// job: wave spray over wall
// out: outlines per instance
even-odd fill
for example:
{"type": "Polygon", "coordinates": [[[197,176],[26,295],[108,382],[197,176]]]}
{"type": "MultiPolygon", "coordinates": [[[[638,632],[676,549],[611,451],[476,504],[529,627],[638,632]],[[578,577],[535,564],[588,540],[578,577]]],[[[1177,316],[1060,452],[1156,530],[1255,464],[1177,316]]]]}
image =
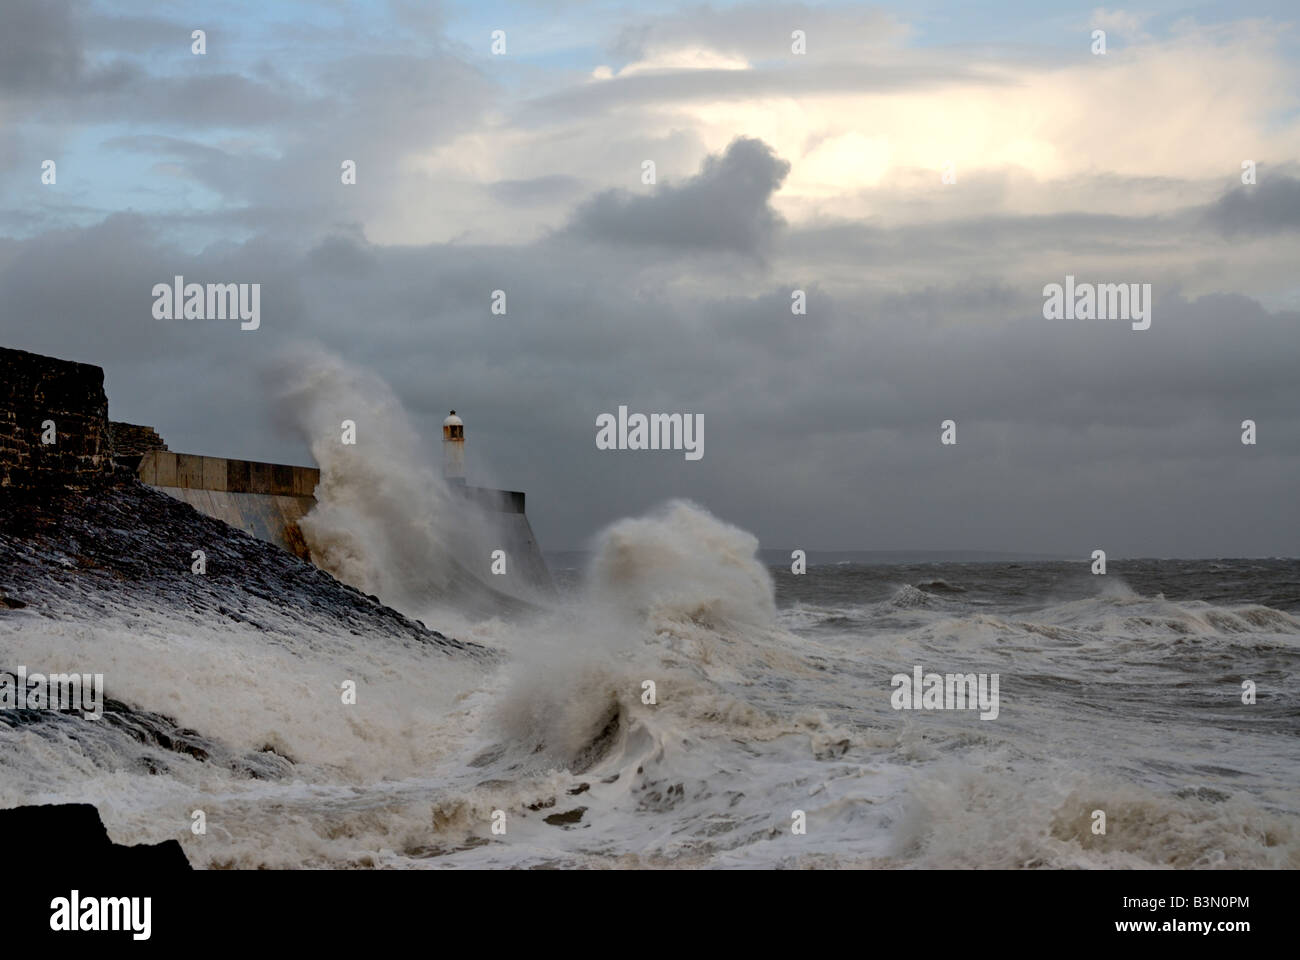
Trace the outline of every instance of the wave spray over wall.
{"type": "Polygon", "coordinates": [[[489,556],[503,541],[493,517],[453,490],[444,478],[437,458],[439,441],[417,431],[387,382],[353,366],[317,345],[277,361],[272,380],[278,387],[278,409],[308,442],[322,474],[315,492],[317,504],[300,524],[314,561],[338,578],[413,616],[433,617],[440,611],[488,613],[494,606],[507,610],[514,607],[500,580],[490,582],[489,556]],[[344,420],[356,424],[356,444],[342,443],[344,420]]]}

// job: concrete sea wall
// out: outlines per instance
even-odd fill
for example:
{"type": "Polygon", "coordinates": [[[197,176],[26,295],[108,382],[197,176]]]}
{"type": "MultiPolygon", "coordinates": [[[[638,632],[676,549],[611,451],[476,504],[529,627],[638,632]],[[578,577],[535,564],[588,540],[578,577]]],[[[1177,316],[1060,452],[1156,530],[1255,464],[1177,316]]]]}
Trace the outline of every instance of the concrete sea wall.
{"type": "Polygon", "coordinates": [[[193,506],[197,510],[262,539],[276,544],[305,560],[311,559],[298,522],[315,504],[313,493],[319,478],[319,470],[315,468],[185,454],[155,449],[143,453],[137,469],[141,481],[193,506]]]}
{"type": "MultiPolygon", "coordinates": [[[[184,454],[161,449],[149,449],[139,458],[138,475],[141,481],[193,506],[197,510],[266,541],[272,542],[305,560],[311,560],[310,551],[301,532],[300,521],[315,505],[314,492],[321,476],[318,468],[184,454]]],[[[500,586],[551,589],[552,581],[525,512],[525,493],[453,484],[452,489],[492,517],[509,560],[509,575],[503,578],[500,586]]]]}

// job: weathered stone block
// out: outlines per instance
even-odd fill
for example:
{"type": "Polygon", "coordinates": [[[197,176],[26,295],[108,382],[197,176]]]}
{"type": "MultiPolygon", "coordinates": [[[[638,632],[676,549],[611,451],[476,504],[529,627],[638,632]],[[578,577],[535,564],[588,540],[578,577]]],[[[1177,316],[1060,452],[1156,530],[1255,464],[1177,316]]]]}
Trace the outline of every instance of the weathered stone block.
{"type": "Polygon", "coordinates": [[[21,489],[84,488],[113,480],[114,468],[102,368],[0,347],[0,486],[21,489]],[[52,423],[54,443],[41,442],[47,423],[52,423]]]}
{"type": "Polygon", "coordinates": [[[168,486],[173,487],[178,486],[178,455],[170,452],[160,451],[155,453],[155,459],[157,474],[156,484],[160,486],[168,486]]]}
{"type": "Polygon", "coordinates": [[[227,469],[226,462],[223,458],[203,457],[203,480],[202,485],[205,489],[224,492],[227,488],[227,469]]]}

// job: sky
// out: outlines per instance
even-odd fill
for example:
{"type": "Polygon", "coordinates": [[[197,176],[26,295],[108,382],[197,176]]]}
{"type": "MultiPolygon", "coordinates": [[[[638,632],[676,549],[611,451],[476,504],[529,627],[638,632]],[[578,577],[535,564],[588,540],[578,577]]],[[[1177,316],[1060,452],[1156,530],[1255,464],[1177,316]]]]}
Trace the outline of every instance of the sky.
{"type": "Polygon", "coordinates": [[[526,490],[530,520],[545,550],[578,549],[608,523],[684,496],[775,547],[814,550],[990,550],[1073,556],[1300,556],[1300,58],[1300,9],[1291,3],[885,3],[420,2],[405,0],[194,3],[4,0],[0,5],[0,344],[103,366],[112,418],[156,426],[173,451],[309,464],[311,439],[285,417],[275,371],[324,350],[390,385],[435,458],[448,409],[464,418],[470,483],[526,490]],[[179,275],[194,283],[260,283],[260,327],[249,331],[226,319],[157,319],[152,288],[179,275]],[[597,449],[597,417],[617,410],[702,416],[705,453],[597,449]],[[1151,327],[1137,330],[1127,318],[1045,318],[1044,288],[1069,276],[1081,284],[1150,284],[1151,327]]]}

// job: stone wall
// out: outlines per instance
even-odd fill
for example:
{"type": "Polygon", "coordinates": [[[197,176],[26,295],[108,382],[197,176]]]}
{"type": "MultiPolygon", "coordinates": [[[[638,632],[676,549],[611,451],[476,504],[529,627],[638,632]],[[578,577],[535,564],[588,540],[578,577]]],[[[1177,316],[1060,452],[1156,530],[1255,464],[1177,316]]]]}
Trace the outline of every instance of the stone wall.
{"type": "Polygon", "coordinates": [[[18,489],[87,488],[113,479],[114,469],[102,368],[0,347],[0,488],[18,489]],[[53,442],[48,444],[41,442],[48,432],[53,442]]]}
{"type": "Polygon", "coordinates": [[[110,421],[109,424],[112,440],[114,456],[118,458],[131,457],[138,458],[150,450],[168,450],[167,445],[153,427],[114,421],[110,421]]]}

